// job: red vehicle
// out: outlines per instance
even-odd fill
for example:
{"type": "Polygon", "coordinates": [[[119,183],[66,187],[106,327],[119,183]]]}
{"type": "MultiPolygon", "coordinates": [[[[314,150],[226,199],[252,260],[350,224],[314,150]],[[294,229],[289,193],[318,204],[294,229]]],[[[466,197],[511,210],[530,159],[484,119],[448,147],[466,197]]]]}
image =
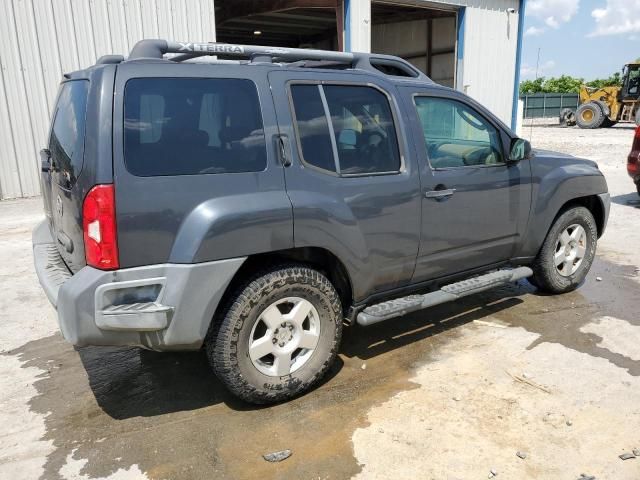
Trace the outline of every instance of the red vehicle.
{"type": "Polygon", "coordinates": [[[640,125],[636,130],[633,143],[632,148],[627,160],[627,170],[629,175],[633,180],[636,186],[639,196],[640,194],[640,125]]]}

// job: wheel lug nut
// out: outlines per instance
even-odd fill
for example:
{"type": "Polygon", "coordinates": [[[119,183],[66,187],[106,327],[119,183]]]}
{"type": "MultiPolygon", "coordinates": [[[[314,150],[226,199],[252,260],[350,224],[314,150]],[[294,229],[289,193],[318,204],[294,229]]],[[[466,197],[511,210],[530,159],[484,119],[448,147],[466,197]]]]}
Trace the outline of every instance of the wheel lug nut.
{"type": "Polygon", "coordinates": [[[293,330],[293,325],[289,325],[289,330],[293,331],[291,330],[293,330]]]}
{"type": "Polygon", "coordinates": [[[283,342],[279,343],[280,348],[281,347],[284,347],[285,343],[283,342]]]}
{"type": "Polygon", "coordinates": [[[272,338],[272,343],[275,344],[277,343],[277,339],[276,338],[272,338]]]}
{"type": "Polygon", "coordinates": [[[286,327],[286,323],[282,322],[284,323],[281,323],[281,327],[285,328],[286,327]]]}

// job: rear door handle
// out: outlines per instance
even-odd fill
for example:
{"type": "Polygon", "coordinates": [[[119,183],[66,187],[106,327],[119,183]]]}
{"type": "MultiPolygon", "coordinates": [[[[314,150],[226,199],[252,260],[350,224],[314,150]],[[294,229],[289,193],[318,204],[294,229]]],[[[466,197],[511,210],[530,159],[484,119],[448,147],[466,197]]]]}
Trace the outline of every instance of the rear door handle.
{"type": "Polygon", "coordinates": [[[281,164],[285,167],[291,166],[291,150],[288,136],[285,134],[279,134],[275,136],[275,140],[277,153],[281,164]]]}
{"type": "Polygon", "coordinates": [[[50,172],[52,168],[51,161],[51,153],[49,149],[44,148],[40,151],[41,167],[41,171],[47,173],[45,172],[50,172]]]}
{"type": "Polygon", "coordinates": [[[452,196],[455,192],[457,190],[453,189],[444,189],[440,190],[434,190],[425,192],[425,198],[441,199],[448,198],[452,196]]]}

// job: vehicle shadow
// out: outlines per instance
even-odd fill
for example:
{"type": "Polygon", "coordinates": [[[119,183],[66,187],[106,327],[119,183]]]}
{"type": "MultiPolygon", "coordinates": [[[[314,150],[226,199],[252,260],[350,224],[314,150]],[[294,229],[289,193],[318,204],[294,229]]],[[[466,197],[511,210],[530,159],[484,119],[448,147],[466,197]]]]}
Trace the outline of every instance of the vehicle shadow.
{"type": "MultiPolygon", "coordinates": [[[[76,349],[88,377],[90,387],[98,404],[106,414],[115,419],[125,419],[138,416],[151,417],[175,412],[196,410],[224,403],[230,408],[237,411],[258,410],[265,407],[247,403],[230,394],[221,382],[217,379],[210,366],[204,350],[189,352],[156,352],[134,347],[84,347],[76,349]]],[[[341,370],[343,363],[339,357],[318,386],[330,381],[341,370]]]]}
{"type": "Polygon", "coordinates": [[[345,331],[341,353],[350,358],[355,357],[365,360],[375,357],[456,328],[476,320],[480,320],[523,303],[523,299],[513,297],[533,288],[528,286],[513,287],[509,285],[501,288],[464,298],[457,301],[433,307],[367,327],[356,326],[345,331]]]}
{"type": "MultiPolygon", "coordinates": [[[[231,395],[213,373],[204,352],[154,352],[132,347],[84,347],[76,349],[88,378],[90,387],[100,408],[110,417],[120,420],[135,417],[150,417],[177,412],[201,409],[224,403],[229,408],[236,411],[258,410],[266,407],[249,404],[231,395]]],[[[345,327],[340,353],[347,359],[355,358],[366,360],[398,349],[520,304],[524,301],[514,296],[529,292],[531,287],[521,285],[509,286],[462,299],[457,302],[438,306],[365,328],[357,326],[345,327]]],[[[340,373],[345,363],[340,355],[328,373],[315,389],[329,382],[340,373]]]]}
{"type": "Polygon", "coordinates": [[[627,194],[619,195],[611,197],[611,201],[614,203],[625,206],[630,206],[636,208],[640,208],[640,198],[637,192],[627,194]]]}

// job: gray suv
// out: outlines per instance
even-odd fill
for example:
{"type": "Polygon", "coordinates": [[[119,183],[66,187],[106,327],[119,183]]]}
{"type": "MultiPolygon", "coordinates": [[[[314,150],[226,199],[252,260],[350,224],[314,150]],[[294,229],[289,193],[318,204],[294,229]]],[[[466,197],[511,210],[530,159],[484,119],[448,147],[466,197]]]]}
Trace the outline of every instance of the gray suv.
{"type": "Polygon", "coordinates": [[[448,301],[526,277],[544,292],[561,293],[575,289],[587,275],[609,215],[609,196],[605,179],[594,162],[545,151],[535,151],[486,109],[462,93],[437,85],[403,59],[390,56],[221,44],[144,40],[135,45],[128,58],[104,56],[93,67],[64,75],[53,118],[47,147],[41,151],[42,186],[46,219],[32,233],[36,268],[42,287],[57,310],[62,334],[73,345],[134,345],[158,351],[205,348],[215,373],[234,394],[254,404],[282,401],[308,390],[322,377],[336,357],[344,324],[365,326],[448,301]]]}

